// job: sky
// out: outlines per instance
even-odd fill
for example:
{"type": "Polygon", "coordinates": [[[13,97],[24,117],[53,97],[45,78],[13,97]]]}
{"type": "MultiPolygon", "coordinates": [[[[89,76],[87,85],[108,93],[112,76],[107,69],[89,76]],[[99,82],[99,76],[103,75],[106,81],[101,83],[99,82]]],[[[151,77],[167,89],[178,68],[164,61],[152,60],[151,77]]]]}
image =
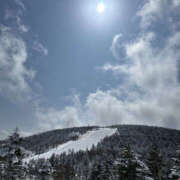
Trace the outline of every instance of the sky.
{"type": "Polygon", "coordinates": [[[0,124],[0,138],[5,137],[14,127],[19,127],[23,135],[28,135],[35,133],[54,129],[78,126],[97,125],[105,126],[116,124],[138,124],[158,126],[180,129],[180,22],[180,0],[55,0],[0,0],[0,124]],[[99,10],[99,3],[103,4],[103,9],[99,10]]]}

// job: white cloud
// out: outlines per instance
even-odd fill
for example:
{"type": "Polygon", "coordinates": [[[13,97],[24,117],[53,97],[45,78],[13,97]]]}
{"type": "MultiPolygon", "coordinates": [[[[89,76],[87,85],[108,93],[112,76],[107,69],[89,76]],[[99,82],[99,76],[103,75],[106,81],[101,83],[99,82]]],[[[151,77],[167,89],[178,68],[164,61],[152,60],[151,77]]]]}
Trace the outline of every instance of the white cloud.
{"type": "Polygon", "coordinates": [[[35,41],[33,45],[33,49],[40,53],[44,55],[48,55],[48,49],[43,46],[39,41],[35,41]]]}
{"type": "MultiPolygon", "coordinates": [[[[37,105],[34,109],[37,130],[46,130],[76,126],[87,125],[109,125],[122,123],[123,124],[140,124],[159,125],[169,127],[180,128],[179,120],[180,114],[179,108],[180,106],[180,87],[178,78],[178,73],[177,62],[180,58],[180,54],[179,50],[180,44],[180,33],[175,27],[173,33],[167,36],[165,41],[162,47],[158,47],[157,39],[159,34],[145,30],[144,27],[149,27],[152,23],[157,22],[167,13],[170,11],[167,7],[169,5],[170,9],[179,7],[179,1],[175,0],[171,2],[167,0],[148,0],[142,8],[137,14],[141,19],[142,30],[137,38],[130,42],[123,43],[121,33],[115,36],[111,46],[111,50],[114,55],[119,61],[122,51],[130,63],[122,63],[115,65],[109,63],[100,68],[104,71],[109,71],[114,72],[117,77],[122,75],[126,77],[126,82],[117,86],[116,88],[105,91],[98,90],[89,94],[83,106],[80,101],[78,96],[74,96],[73,101],[73,105],[60,109],[52,107],[45,107],[36,101],[37,105]]],[[[23,98],[32,94],[28,81],[34,78],[35,72],[26,68],[25,64],[27,60],[27,54],[26,45],[24,41],[10,32],[10,30],[3,26],[0,38],[0,91],[1,95],[7,94],[13,101],[18,97],[23,98]]],[[[33,48],[37,51],[45,55],[49,52],[40,42],[34,41],[33,48]]],[[[177,22],[173,20],[174,25],[177,22]]],[[[21,25],[21,20],[19,20],[21,25]]]]}
{"type": "MultiPolygon", "coordinates": [[[[179,48],[180,46],[180,31],[176,28],[172,28],[170,34],[163,38],[164,41],[158,43],[161,35],[157,32],[153,32],[143,29],[147,27],[158,22],[162,20],[161,18],[166,14],[171,18],[173,7],[173,3],[175,3],[175,8],[180,4],[175,1],[159,0],[148,0],[138,14],[141,18],[142,30],[137,38],[130,42],[122,43],[126,53],[126,57],[131,63],[117,64],[118,65],[105,64],[101,69],[104,71],[112,71],[116,76],[120,76],[123,73],[127,77],[126,82],[114,89],[102,92],[97,91],[97,92],[89,96],[90,100],[88,102],[90,111],[96,122],[104,124],[125,123],[157,125],[174,128],[180,128],[179,118],[180,114],[179,108],[180,106],[180,87],[178,74],[180,70],[178,69],[177,62],[179,62],[180,56],[179,48]],[[169,8],[164,8],[169,6],[169,8]]],[[[118,35],[113,39],[113,46],[116,47],[116,43],[119,44],[116,40],[118,35]]],[[[166,21],[167,26],[172,24],[172,22],[166,21]]],[[[173,19],[173,24],[177,24],[177,20],[173,19]]]]}
{"type": "Polygon", "coordinates": [[[178,7],[180,5],[179,0],[148,0],[144,5],[140,11],[138,11],[137,15],[141,17],[141,26],[142,28],[146,28],[150,26],[153,23],[161,21],[167,21],[170,16],[169,13],[173,13],[174,12],[174,8],[178,7]]]}
{"type": "Polygon", "coordinates": [[[151,47],[151,43],[155,37],[155,34],[151,32],[145,34],[141,34],[141,36],[136,40],[134,40],[136,41],[125,45],[126,51],[126,53],[129,58],[138,59],[142,59],[142,57],[151,55],[153,53],[151,47]],[[148,51],[148,55],[147,53],[148,51]]]}
{"type": "MultiPolygon", "coordinates": [[[[23,22],[23,14],[24,16],[23,10],[22,10],[18,8],[16,10],[12,9],[14,10],[10,9],[6,9],[5,13],[4,18],[7,22],[9,22],[10,25],[13,26],[14,30],[15,30],[21,33],[26,33],[30,30],[29,29],[23,22]]],[[[17,0],[20,2],[22,1],[17,0]]]]}
{"type": "Polygon", "coordinates": [[[176,86],[177,86],[177,61],[180,56],[179,57],[180,54],[176,51],[175,46],[179,42],[177,37],[178,35],[176,34],[174,35],[168,39],[165,47],[160,49],[158,48],[154,48],[152,43],[151,45],[152,40],[147,38],[149,36],[147,35],[146,34],[146,38],[142,40],[142,39],[137,40],[135,43],[127,45],[127,54],[128,58],[131,58],[134,62],[133,66],[130,67],[128,71],[131,75],[131,80],[137,84],[139,86],[147,89],[150,88],[160,88],[159,86],[165,85],[176,86]]]}
{"type": "Polygon", "coordinates": [[[142,20],[142,24],[140,24],[144,27],[145,27],[149,26],[152,22],[156,20],[156,18],[160,18],[162,16],[163,12],[164,4],[167,4],[167,0],[148,0],[148,2],[146,2],[142,9],[138,12],[138,15],[141,16],[142,20]]]}
{"type": "Polygon", "coordinates": [[[173,6],[176,7],[180,6],[180,1],[178,0],[173,0],[173,6]]]}
{"type": "Polygon", "coordinates": [[[127,65],[120,65],[116,64],[118,65],[113,65],[109,63],[105,64],[101,67],[97,69],[99,69],[105,72],[109,71],[114,73],[116,75],[125,75],[123,74],[127,75],[128,73],[127,69],[128,71],[127,65]]]}
{"type": "MultiPolygon", "coordinates": [[[[4,19],[7,25],[0,24],[0,97],[6,101],[9,106],[11,103],[16,104],[18,110],[17,114],[22,111],[27,111],[29,114],[27,118],[22,115],[23,119],[21,121],[25,126],[20,128],[25,128],[26,121],[32,121],[32,129],[28,130],[34,133],[33,126],[34,126],[33,122],[39,120],[33,115],[38,111],[34,108],[34,104],[39,103],[41,97],[36,91],[38,87],[36,82],[34,81],[36,73],[33,66],[31,70],[31,63],[27,62],[30,60],[28,55],[28,51],[29,47],[32,47],[32,44],[27,44],[23,38],[22,33],[27,33],[29,29],[24,23],[23,18],[26,9],[23,3],[24,2],[20,0],[16,0],[11,3],[17,3],[12,5],[17,8],[11,8],[5,9],[4,19]],[[32,113],[32,119],[30,118],[32,113]]],[[[20,123],[16,116],[12,119],[7,118],[7,122],[3,125],[1,129],[9,125],[12,120],[12,125],[20,123]]],[[[36,44],[38,46],[38,50],[42,53],[47,54],[48,50],[45,48],[37,41],[36,44]]],[[[4,131],[0,136],[6,135],[6,132],[4,131]]],[[[23,135],[27,134],[24,130],[23,135]]]]}
{"type": "Polygon", "coordinates": [[[24,41],[19,37],[17,37],[13,34],[9,32],[5,31],[2,31],[0,37],[0,94],[8,96],[12,101],[15,101],[19,99],[23,100],[26,96],[26,98],[30,98],[31,93],[31,89],[28,83],[28,80],[32,80],[35,76],[35,72],[32,70],[25,68],[25,64],[27,60],[27,54],[26,45],[24,41]]]}
{"type": "Polygon", "coordinates": [[[110,50],[111,50],[114,57],[115,57],[118,61],[120,58],[119,52],[122,47],[121,40],[122,34],[118,34],[114,36],[116,37],[113,38],[112,44],[110,50]]]}
{"type": "Polygon", "coordinates": [[[101,68],[105,71],[113,71],[118,77],[122,74],[126,76],[127,81],[116,88],[105,91],[99,90],[88,95],[83,107],[77,95],[75,99],[74,105],[66,107],[61,110],[50,108],[38,111],[37,115],[42,129],[49,129],[60,128],[84,125],[98,125],[127,124],[138,124],[162,126],[173,128],[180,128],[179,119],[180,113],[179,109],[180,105],[180,86],[177,77],[178,70],[176,62],[180,57],[180,53],[177,51],[180,44],[180,36],[178,32],[168,37],[164,46],[161,48],[154,46],[154,42],[157,36],[153,32],[148,32],[142,34],[133,41],[125,44],[124,47],[126,51],[126,57],[133,63],[127,64],[120,64],[116,65],[106,64],[101,68]]]}
{"type": "Polygon", "coordinates": [[[89,95],[86,102],[87,114],[90,120],[91,124],[96,125],[109,125],[122,123],[131,122],[132,118],[130,113],[128,113],[128,110],[125,104],[125,102],[121,101],[116,97],[111,94],[111,92],[105,92],[98,90],[97,92],[90,94],[89,95]]]}
{"type": "Polygon", "coordinates": [[[27,33],[29,30],[29,29],[26,25],[22,23],[22,19],[18,16],[16,18],[18,29],[19,31],[23,33],[27,33]]]}
{"type": "Polygon", "coordinates": [[[165,0],[148,0],[138,14],[141,18],[142,32],[140,32],[138,37],[132,41],[125,43],[121,42],[121,34],[116,35],[113,40],[111,47],[111,51],[116,58],[120,59],[119,53],[126,53],[124,58],[131,62],[129,63],[126,62],[115,65],[109,63],[100,68],[101,70],[114,72],[117,77],[122,75],[126,77],[125,83],[118,85],[116,88],[105,91],[99,90],[88,95],[83,107],[77,95],[75,98],[74,105],[65,107],[64,109],[46,108],[42,108],[42,106],[37,107],[36,112],[36,119],[37,117],[40,129],[49,129],[60,128],[84,125],[100,125],[125,124],[141,124],[156,125],[175,128],[180,128],[179,120],[180,114],[179,108],[180,106],[180,87],[178,79],[178,73],[177,62],[180,58],[180,53],[178,50],[180,46],[180,34],[177,30],[167,36],[162,46],[158,46],[157,38],[160,36],[154,32],[144,31],[144,28],[149,26],[156,21],[160,20],[163,16],[165,10],[164,7],[168,6],[169,1],[165,0]]]}
{"type": "Polygon", "coordinates": [[[62,110],[54,109],[56,108],[51,108],[43,110],[38,111],[36,115],[36,116],[38,120],[38,124],[41,130],[46,130],[71,127],[80,126],[82,125],[80,121],[80,117],[79,116],[76,108],[74,107],[66,107],[66,108],[62,110]]]}
{"type": "Polygon", "coordinates": [[[76,94],[73,98],[73,100],[74,104],[72,106],[68,106],[63,109],[58,109],[50,107],[51,108],[47,108],[40,106],[42,105],[37,105],[35,110],[35,114],[36,118],[38,121],[37,128],[42,131],[43,130],[48,130],[61,128],[76,127],[84,125],[85,123],[82,122],[82,107],[78,96],[76,94]]]}

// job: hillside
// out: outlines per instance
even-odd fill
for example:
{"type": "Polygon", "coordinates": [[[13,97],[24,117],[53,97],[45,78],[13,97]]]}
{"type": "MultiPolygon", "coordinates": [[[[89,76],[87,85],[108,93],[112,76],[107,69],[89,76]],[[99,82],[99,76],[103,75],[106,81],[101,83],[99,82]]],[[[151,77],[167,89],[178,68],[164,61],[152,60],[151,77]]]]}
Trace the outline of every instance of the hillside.
{"type": "MultiPolygon", "coordinates": [[[[169,129],[158,127],[145,126],[135,125],[115,125],[117,126],[112,126],[108,128],[117,128],[119,133],[110,137],[106,138],[103,142],[104,146],[105,145],[111,142],[112,144],[114,141],[114,147],[121,147],[125,145],[130,144],[133,149],[138,152],[142,153],[146,153],[153,143],[156,143],[160,147],[163,152],[168,153],[174,153],[176,148],[180,145],[180,132],[179,130],[169,129]]],[[[35,153],[35,154],[39,154],[43,152],[46,152],[47,150],[69,141],[77,138],[78,137],[78,133],[81,134],[85,134],[86,132],[99,127],[82,127],[78,128],[70,128],[50,131],[38,134],[28,137],[24,138],[22,143],[23,147],[35,153]]]]}
{"type": "Polygon", "coordinates": [[[29,150],[36,154],[40,154],[47,151],[47,150],[57,146],[64,143],[68,142],[68,141],[77,139],[79,135],[85,134],[86,132],[98,127],[93,126],[91,127],[79,127],[62,129],[58,129],[41,133],[30,136],[23,139],[22,145],[24,148],[29,150]]]}
{"type": "Polygon", "coordinates": [[[156,180],[156,176],[161,176],[161,180],[180,179],[180,155],[177,155],[180,145],[180,131],[178,130],[156,127],[132,125],[117,125],[103,128],[97,127],[87,127],[73,128],[50,131],[24,138],[22,142],[24,149],[33,151],[33,155],[27,158],[27,156],[23,161],[27,163],[21,166],[28,168],[28,177],[33,175],[37,179],[42,179],[46,177],[48,179],[61,180],[121,180],[119,177],[125,177],[122,180],[156,180]]]}
{"type": "Polygon", "coordinates": [[[51,158],[51,157],[53,154],[58,155],[65,153],[69,153],[71,151],[76,152],[81,151],[92,150],[90,149],[94,146],[92,145],[97,146],[98,143],[106,137],[113,135],[116,131],[118,129],[114,128],[99,128],[101,129],[96,129],[89,131],[83,135],[82,135],[77,139],[71,140],[56,147],[51,149],[47,152],[43,153],[42,154],[33,156],[25,159],[26,162],[28,162],[33,159],[33,160],[42,159],[42,158],[47,159],[51,158]]]}

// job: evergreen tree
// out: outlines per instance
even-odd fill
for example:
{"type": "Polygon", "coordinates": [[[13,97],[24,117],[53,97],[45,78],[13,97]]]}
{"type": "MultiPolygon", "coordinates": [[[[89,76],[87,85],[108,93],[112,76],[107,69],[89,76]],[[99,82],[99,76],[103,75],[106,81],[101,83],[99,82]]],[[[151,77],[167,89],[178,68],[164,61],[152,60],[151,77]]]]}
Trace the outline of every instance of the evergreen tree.
{"type": "Polygon", "coordinates": [[[39,179],[46,180],[46,179],[48,180],[52,179],[53,169],[50,162],[48,161],[50,160],[41,159],[40,158],[36,164],[36,171],[38,175],[39,179]]]}
{"type": "Polygon", "coordinates": [[[159,149],[157,146],[158,145],[153,145],[151,151],[149,153],[147,161],[147,164],[152,174],[154,179],[157,180],[162,180],[162,169],[164,165],[163,163],[163,159],[159,149]]]}
{"type": "Polygon", "coordinates": [[[129,145],[127,146],[123,149],[122,148],[121,157],[119,160],[119,166],[118,170],[119,174],[119,180],[135,180],[137,176],[136,174],[137,162],[134,155],[132,150],[131,149],[129,145]]]}
{"type": "Polygon", "coordinates": [[[137,162],[137,166],[136,170],[137,180],[153,180],[152,175],[152,173],[151,173],[149,168],[148,167],[143,161],[139,159],[141,157],[138,155],[136,155],[137,162]]]}
{"type": "Polygon", "coordinates": [[[5,150],[4,159],[4,169],[3,178],[8,179],[12,179],[12,180],[16,179],[21,178],[21,179],[25,177],[26,172],[26,168],[22,165],[22,160],[24,156],[24,149],[20,146],[21,144],[22,138],[20,137],[18,128],[16,128],[14,132],[10,135],[7,141],[7,143],[3,144],[3,147],[1,147],[5,150]]]}
{"type": "Polygon", "coordinates": [[[98,176],[100,180],[101,179],[106,180],[110,180],[112,176],[112,172],[113,174],[112,170],[113,164],[111,161],[107,160],[105,161],[103,161],[100,163],[101,171],[98,176]]]}
{"type": "Polygon", "coordinates": [[[55,167],[55,173],[53,175],[54,180],[72,180],[75,176],[76,175],[73,167],[71,166],[73,165],[71,165],[67,163],[68,164],[60,164],[55,167]]]}
{"type": "Polygon", "coordinates": [[[174,163],[174,165],[172,169],[170,170],[169,179],[174,180],[179,180],[180,178],[180,150],[177,150],[176,152],[176,156],[173,158],[172,159],[174,163]]]}
{"type": "Polygon", "coordinates": [[[95,163],[92,170],[89,180],[101,180],[101,176],[100,178],[102,172],[102,168],[100,163],[98,162],[99,163],[95,163]]]}

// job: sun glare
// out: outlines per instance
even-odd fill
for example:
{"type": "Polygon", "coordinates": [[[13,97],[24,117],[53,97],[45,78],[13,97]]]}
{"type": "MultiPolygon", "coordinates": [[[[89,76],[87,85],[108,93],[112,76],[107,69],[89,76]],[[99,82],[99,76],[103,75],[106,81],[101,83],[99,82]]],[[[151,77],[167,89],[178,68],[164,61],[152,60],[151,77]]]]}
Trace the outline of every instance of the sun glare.
{"type": "Polygon", "coordinates": [[[105,9],[104,3],[103,2],[99,2],[101,3],[98,3],[97,8],[97,12],[99,13],[103,13],[105,9]]]}

